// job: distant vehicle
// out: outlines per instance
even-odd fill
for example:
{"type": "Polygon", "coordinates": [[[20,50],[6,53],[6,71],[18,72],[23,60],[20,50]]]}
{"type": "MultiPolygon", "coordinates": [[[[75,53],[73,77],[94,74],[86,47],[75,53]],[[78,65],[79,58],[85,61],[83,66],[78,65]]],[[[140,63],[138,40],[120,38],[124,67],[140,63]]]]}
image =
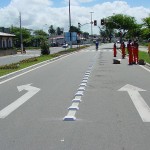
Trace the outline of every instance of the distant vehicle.
{"type": "Polygon", "coordinates": [[[54,43],[54,42],[49,45],[52,47],[58,47],[58,43],[54,43]]]}
{"type": "Polygon", "coordinates": [[[116,47],[119,48],[120,48],[121,45],[119,40],[117,41],[116,42],[116,47]]]}
{"type": "Polygon", "coordinates": [[[63,48],[67,48],[68,46],[67,42],[66,44],[65,42],[62,46],[63,48]]]}

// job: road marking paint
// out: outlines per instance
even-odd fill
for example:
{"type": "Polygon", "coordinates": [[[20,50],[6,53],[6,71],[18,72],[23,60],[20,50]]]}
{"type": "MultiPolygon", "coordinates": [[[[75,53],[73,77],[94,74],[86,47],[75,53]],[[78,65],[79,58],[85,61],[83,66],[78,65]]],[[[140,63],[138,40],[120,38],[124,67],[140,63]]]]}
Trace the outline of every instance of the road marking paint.
{"type": "Polygon", "coordinates": [[[85,87],[80,87],[79,86],[78,91],[85,91],[85,87]]]}
{"type": "MultiPolygon", "coordinates": [[[[76,94],[75,93],[75,97],[72,101],[72,105],[67,109],[69,110],[67,115],[63,118],[63,121],[75,121],[76,119],[75,115],[77,111],[78,109],[79,111],[79,105],[82,100],[81,101],[81,97],[82,97],[85,90],[86,84],[87,86],[88,79],[92,69],[95,62],[95,61],[94,60],[91,65],[89,66],[88,71],[87,70],[82,81],[80,85],[76,94]]],[[[95,60],[96,54],[94,58],[94,59],[95,60]]]]}
{"type": "Polygon", "coordinates": [[[150,109],[149,107],[140,94],[139,91],[147,91],[140,88],[127,84],[128,85],[126,85],[117,91],[127,91],[130,97],[138,112],[140,116],[144,123],[145,122],[150,122],[150,109]]]}
{"type": "Polygon", "coordinates": [[[4,119],[6,117],[18,108],[32,97],[37,93],[41,90],[40,89],[35,87],[31,86],[31,84],[27,84],[29,85],[25,85],[17,87],[19,91],[19,92],[23,90],[27,90],[28,92],[12,103],[0,111],[0,118],[4,119]]]}
{"type": "Polygon", "coordinates": [[[90,73],[85,73],[85,75],[90,75],[90,73]]]}
{"type": "Polygon", "coordinates": [[[62,119],[65,121],[75,121],[76,120],[75,113],[76,115],[76,110],[69,110],[67,116],[66,116],[62,119]]]}
{"type": "Polygon", "coordinates": [[[89,71],[86,71],[86,73],[91,73],[90,69],[89,71]]]}
{"type": "Polygon", "coordinates": [[[81,83],[80,86],[87,86],[87,83],[81,83]]]}
{"type": "Polygon", "coordinates": [[[87,80],[82,80],[81,84],[82,83],[87,83],[89,81],[87,80]]]}
{"type": "Polygon", "coordinates": [[[88,78],[90,76],[88,75],[83,76],[88,78]]]}
{"type": "Polygon", "coordinates": [[[81,102],[83,100],[79,99],[76,99],[76,98],[71,101],[73,102],[81,102]]]}
{"type": "Polygon", "coordinates": [[[88,77],[84,77],[83,80],[88,80],[88,77]]]}
{"type": "Polygon", "coordinates": [[[67,109],[70,110],[79,110],[79,106],[78,108],[79,102],[73,102],[72,105],[67,109]]]}
{"type": "Polygon", "coordinates": [[[138,65],[147,71],[150,72],[150,70],[147,68],[141,65],[138,65]]]}
{"type": "Polygon", "coordinates": [[[74,53],[67,55],[62,57],[62,56],[57,57],[53,59],[42,62],[31,66],[20,70],[15,72],[13,72],[4,76],[0,77],[1,80],[3,77],[8,77],[10,75],[14,75],[12,74],[16,73],[20,71],[23,71],[27,69],[29,69],[31,70],[29,70],[14,76],[15,77],[12,77],[3,81],[0,82],[0,85],[14,79],[26,74],[40,68],[55,62],[59,60],[63,59],[70,56],[71,55],[75,54],[76,53],[78,52],[74,52],[74,53]],[[40,65],[40,66],[36,66],[38,65],[40,65]],[[42,65],[39,64],[44,64],[42,65]],[[34,68],[32,69],[29,68],[34,68]]]}
{"type": "Polygon", "coordinates": [[[83,96],[83,91],[79,91],[74,95],[77,96],[83,96]]]}

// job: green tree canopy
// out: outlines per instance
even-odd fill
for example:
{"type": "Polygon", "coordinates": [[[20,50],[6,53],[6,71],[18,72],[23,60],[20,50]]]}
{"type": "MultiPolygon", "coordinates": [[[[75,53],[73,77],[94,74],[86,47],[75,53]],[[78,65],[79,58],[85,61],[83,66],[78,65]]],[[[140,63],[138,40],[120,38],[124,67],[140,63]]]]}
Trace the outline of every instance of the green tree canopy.
{"type": "Polygon", "coordinates": [[[116,14],[116,15],[111,16],[107,18],[106,19],[106,24],[107,28],[121,30],[123,33],[124,34],[128,32],[130,30],[131,30],[137,25],[136,22],[135,18],[127,15],[120,14],[116,14]]]}
{"type": "Polygon", "coordinates": [[[49,28],[48,33],[49,31],[49,34],[53,35],[57,32],[56,31],[53,26],[52,24],[49,28]]]}
{"type": "Polygon", "coordinates": [[[145,39],[150,39],[150,16],[148,17],[143,19],[143,24],[142,33],[142,37],[145,39]]]}
{"type": "Polygon", "coordinates": [[[17,27],[11,26],[10,31],[10,33],[17,35],[14,37],[14,42],[16,47],[20,47],[21,39],[20,37],[21,33],[21,29],[22,31],[23,43],[24,45],[28,45],[31,37],[31,34],[29,30],[25,28],[19,29],[21,28],[17,27]]]}
{"type": "Polygon", "coordinates": [[[74,26],[71,26],[69,32],[73,32],[82,33],[80,29],[74,26]]]}

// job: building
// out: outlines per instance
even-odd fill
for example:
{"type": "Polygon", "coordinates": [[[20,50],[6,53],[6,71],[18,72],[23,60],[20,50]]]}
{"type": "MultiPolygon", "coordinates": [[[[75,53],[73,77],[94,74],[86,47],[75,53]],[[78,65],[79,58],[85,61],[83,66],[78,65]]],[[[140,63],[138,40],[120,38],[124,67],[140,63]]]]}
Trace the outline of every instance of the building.
{"type": "Polygon", "coordinates": [[[16,51],[12,49],[13,47],[13,37],[15,37],[15,35],[14,34],[4,33],[5,32],[0,32],[0,56],[9,55],[16,54],[16,51]]]}
{"type": "Polygon", "coordinates": [[[58,46],[61,46],[64,42],[65,41],[64,36],[60,36],[62,35],[58,36],[50,37],[49,40],[50,44],[56,43],[58,46]]]}

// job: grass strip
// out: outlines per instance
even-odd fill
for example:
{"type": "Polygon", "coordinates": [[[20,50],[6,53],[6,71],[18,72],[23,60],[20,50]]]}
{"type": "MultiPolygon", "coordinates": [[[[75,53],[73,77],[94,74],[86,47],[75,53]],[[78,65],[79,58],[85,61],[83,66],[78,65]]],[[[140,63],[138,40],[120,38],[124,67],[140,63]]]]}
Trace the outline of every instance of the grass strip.
{"type": "Polygon", "coordinates": [[[150,57],[147,52],[139,51],[139,59],[144,59],[144,61],[150,64],[150,57]]]}
{"type": "Polygon", "coordinates": [[[73,48],[58,52],[59,53],[56,53],[48,55],[42,55],[38,57],[28,58],[30,59],[25,59],[16,63],[14,63],[7,65],[0,66],[0,76],[2,76],[13,72],[18,71],[25,68],[41,62],[52,59],[53,58],[57,57],[61,55],[76,51],[78,51],[84,48],[89,47],[87,46],[82,46],[79,48],[73,48]]]}

